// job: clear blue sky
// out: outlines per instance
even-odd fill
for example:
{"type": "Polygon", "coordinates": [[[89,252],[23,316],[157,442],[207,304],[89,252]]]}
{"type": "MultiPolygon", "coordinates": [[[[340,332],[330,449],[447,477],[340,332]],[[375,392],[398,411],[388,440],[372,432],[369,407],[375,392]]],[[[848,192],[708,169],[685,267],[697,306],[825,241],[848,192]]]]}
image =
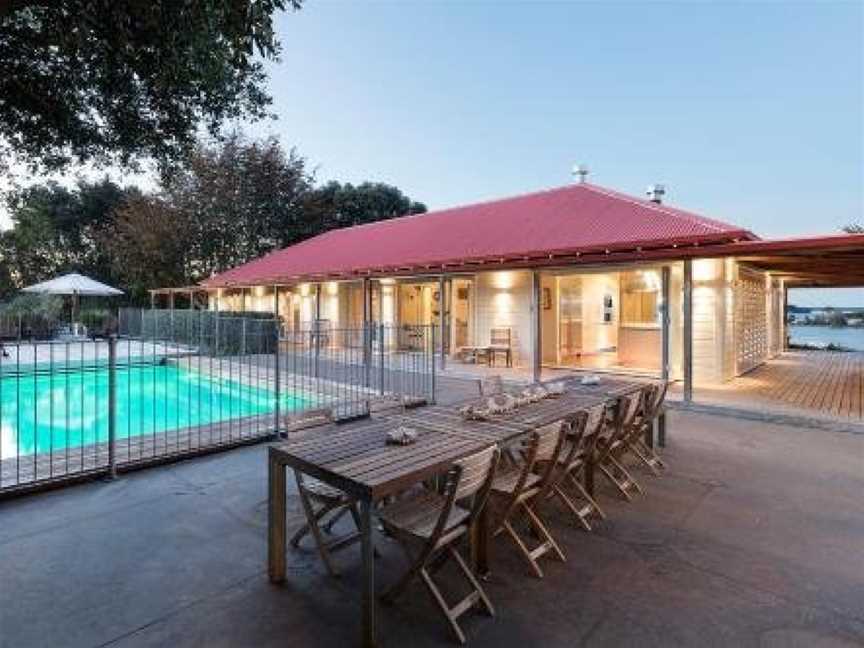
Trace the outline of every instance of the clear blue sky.
{"type": "MultiPolygon", "coordinates": [[[[864,215],[864,3],[781,2],[708,4],[703,2],[572,3],[510,2],[334,2],[310,0],[301,12],[280,16],[279,31],[284,47],[282,62],[270,68],[276,122],[254,130],[277,134],[316,164],[319,178],[358,182],[368,179],[393,183],[432,209],[568,183],[573,162],[589,164],[592,182],[640,195],[650,182],[666,182],[672,203],[749,227],[763,237],[832,232],[864,215]]],[[[864,290],[836,298],[864,305],[864,290]]],[[[820,305],[832,296],[819,292],[806,300],[820,305]]]]}

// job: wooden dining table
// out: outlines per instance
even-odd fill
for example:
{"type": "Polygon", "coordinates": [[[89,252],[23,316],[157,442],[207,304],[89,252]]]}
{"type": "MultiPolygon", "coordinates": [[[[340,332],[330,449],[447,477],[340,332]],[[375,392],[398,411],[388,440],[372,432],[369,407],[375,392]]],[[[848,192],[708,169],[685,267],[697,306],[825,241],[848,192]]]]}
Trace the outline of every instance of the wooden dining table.
{"type": "MultiPolygon", "coordinates": [[[[646,385],[644,381],[602,379],[597,385],[582,385],[578,379],[564,379],[565,391],[558,395],[521,406],[514,411],[478,420],[464,418],[459,411],[460,405],[480,401],[479,396],[455,405],[431,405],[409,410],[398,409],[348,424],[335,423],[314,428],[297,439],[272,445],[269,450],[268,570],[271,583],[284,582],[286,569],[286,469],[291,468],[344,491],[358,500],[361,519],[362,583],[362,646],[374,646],[376,638],[372,515],[376,503],[446,471],[454,461],[495,444],[502,448],[539,428],[552,424],[577,411],[597,408],[618,397],[633,394],[646,385]],[[401,426],[408,426],[417,432],[416,442],[405,446],[387,444],[387,433],[401,426]]],[[[478,574],[489,574],[489,513],[483,511],[471,539],[472,559],[478,574]]]]}
{"type": "MultiPolygon", "coordinates": [[[[362,586],[362,645],[367,647],[376,645],[373,527],[372,515],[375,503],[404,491],[414,485],[445,472],[456,460],[489,447],[492,442],[476,438],[458,436],[418,424],[410,426],[417,432],[417,439],[409,445],[392,445],[387,442],[387,434],[402,424],[386,417],[343,424],[333,424],[317,427],[298,439],[276,444],[269,448],[268,571],[271,583],[282,583],[286,578],[286,469],[291,468],[317,479],[349,494],[358,500],[361,520],[362,586]]],[[[489,543],[484,537],[477,537],[475,546],[485,546],[489,543]]]]}

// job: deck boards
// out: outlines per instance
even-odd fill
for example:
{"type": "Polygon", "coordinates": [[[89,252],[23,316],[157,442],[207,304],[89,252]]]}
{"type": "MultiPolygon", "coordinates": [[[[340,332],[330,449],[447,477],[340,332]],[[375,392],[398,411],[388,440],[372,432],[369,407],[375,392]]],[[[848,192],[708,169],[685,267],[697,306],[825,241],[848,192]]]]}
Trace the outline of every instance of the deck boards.
{"type": "Polygon", "coordinates": [[[795,351],[789,352],[722,386],[697,388],[696,397],[699,401],[735,406],[764,407],[785,413],[832,418],[858,423],[864,421],[864,352],[795,351]]]}

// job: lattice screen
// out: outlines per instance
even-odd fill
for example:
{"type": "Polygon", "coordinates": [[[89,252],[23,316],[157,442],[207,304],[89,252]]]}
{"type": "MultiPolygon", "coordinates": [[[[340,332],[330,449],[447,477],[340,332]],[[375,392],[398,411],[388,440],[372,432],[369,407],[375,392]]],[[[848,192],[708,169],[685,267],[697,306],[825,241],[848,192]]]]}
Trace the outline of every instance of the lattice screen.
{"type": "Polygon", "coordinates": [[[749,371],[766,360],[768,356],[768,333],[765,282],[764,276],[739,267],[739,277],[735,285],[736,373],[740,374],[749,371]]]}

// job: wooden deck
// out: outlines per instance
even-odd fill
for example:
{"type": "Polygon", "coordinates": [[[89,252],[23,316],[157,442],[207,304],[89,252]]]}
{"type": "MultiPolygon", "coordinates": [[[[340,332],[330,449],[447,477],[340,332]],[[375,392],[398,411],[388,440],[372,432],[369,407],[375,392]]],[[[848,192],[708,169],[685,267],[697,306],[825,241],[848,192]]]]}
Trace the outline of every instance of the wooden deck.
{"type": "Polygon", "coordinates": [[[697,401],[723,405],[765,408],[786,414],[812,416],[864,423],[864,353],[854,352],[798,351],[787,353],[720,387],[697,388],[694,395],[697,401]]]}

